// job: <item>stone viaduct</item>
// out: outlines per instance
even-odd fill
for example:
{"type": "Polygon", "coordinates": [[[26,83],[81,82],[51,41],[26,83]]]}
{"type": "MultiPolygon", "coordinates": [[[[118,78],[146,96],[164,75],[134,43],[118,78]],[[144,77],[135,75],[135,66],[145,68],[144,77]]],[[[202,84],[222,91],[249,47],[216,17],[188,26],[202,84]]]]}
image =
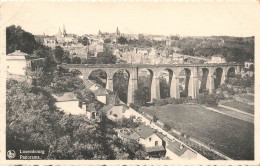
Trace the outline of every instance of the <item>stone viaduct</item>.
{"type": "Polygon", "coordinates": [[[241,64],[231,63],[221,63],[219,64],[162,64],[156,65],[140,64],[136,65],[130,64],[71,64],[64,64],[60,66],[62,66],[71,69],[77,70],[81,72],[84,80],[88,79],[90,74],[95,70],[103,70],[107,74],[106,88],[114,92],[113,83],[113,77],[116,72],[120,70],[124,70],[128,73],[129,79],[128,87],[127,104],[134,103],[134,91],[137,90],[138,72],[143,69],[147,69],[150,73],[152,79],[151,84],[151,99],[160,99],[160,92],[159,77],[161,72],[166,70],[169,72],[169,76],[170,96],[176,98],[180,98],[179,79],[184,76],[179,73],[185,73],[185,92],[187,96],[191,96],[193,99],[197,97],[200,89],[208,89],[210,94],[220,85],[224,83],[229,76],[231,72],[238,74],[241,72],[241,64]]]}

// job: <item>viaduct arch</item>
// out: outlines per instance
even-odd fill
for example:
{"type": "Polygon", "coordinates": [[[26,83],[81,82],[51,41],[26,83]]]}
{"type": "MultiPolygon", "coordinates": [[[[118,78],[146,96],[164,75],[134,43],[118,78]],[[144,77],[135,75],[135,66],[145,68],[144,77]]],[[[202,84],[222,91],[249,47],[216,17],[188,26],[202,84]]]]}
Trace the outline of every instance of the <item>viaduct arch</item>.
{"type": "Polygon", "coordinates": [[[241,64],[231,63],[223,63],[219,64],[166,64],[154,65],[142,64],[138,65],[128,64],[65,64],[59,66],[65,67],[71,69],[75,69],[81,72],[83,76],[83,80],[87,80],[91,72],[98,69],[103,70],[106,74],[107,78],[106,83],[106,89],[113,91],[113,77],[116,72],[120,70],[124,70],[128,71],[129,76],[128,89],[127,100],[127,104],[135,103],[134,98],[134,91],[137,90],[138,72],[139,70],[146,69],[150,72],[152,80],[150,89],[151,93],[151,99],[160,99],[160,87],[159,76],[162,71],[167,70],[171,75],[169,82],[170,96],[176,98],[180,98],[180,78],[184,76],[180,73],[185,70],[185,87],[184,91],[186,95],[192,97],[193,99],[197,97],[201,90],[206,89],[211,93],[220,85],[224,83],[231,73],[239,74],[241,71],[241,64]]]}

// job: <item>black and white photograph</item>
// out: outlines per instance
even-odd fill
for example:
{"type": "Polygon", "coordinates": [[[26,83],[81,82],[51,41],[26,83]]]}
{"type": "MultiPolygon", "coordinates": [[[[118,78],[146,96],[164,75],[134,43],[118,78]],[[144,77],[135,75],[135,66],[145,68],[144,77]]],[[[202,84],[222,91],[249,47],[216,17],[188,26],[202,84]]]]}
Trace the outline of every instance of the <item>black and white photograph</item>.
{"type": "Polygon", "coordinates": [[[256,58],[260,51],[256,51],[257,41],[260,29],[260,1],[184,2],[82,2],[78,1],[69,2],[39,1],[31,2],[1,2],[1,47],[1,86],[3,105],[1,100],[1,134],[3,138],[1,149],[5,162],[28,160],[119,160],[193,161],[206,162],[215,160],[220,161],[258,161],[257,148],[259,140],[256,136],[259,123],[259,114],[255,103],[255,87],[260,85],[255,84],[256,66],[256,58]]]}

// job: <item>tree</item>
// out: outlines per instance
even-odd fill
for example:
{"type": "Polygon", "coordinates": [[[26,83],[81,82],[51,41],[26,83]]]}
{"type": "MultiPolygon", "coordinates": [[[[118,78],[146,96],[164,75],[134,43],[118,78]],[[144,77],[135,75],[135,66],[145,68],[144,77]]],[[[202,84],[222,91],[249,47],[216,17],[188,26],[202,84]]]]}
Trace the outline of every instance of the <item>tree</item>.
{"type": "Polygon", "coordinates": [[[99,64],[115,64],[116,62],[116,56],[112,55],[111,53],[105,52],[100,52],[97,54],[96,63],[99,64]]]}
{"type": "Polygon", "coordinates": [[[145,105],[148,100],[149,102],[149,95],[150,97],[149,93],[149,89],[148,87],[144,87],[144,83],[143,82],[139,82],[138,85],[138,89],[134,91],[136,92],[134,92],[135,100],[141,105],[145,105]]]}
{"type": "Polygon", "coordinates": [[[113,77],[113,85],[114,83],[113,87],[115,88],[115,92],[117,93],[119,98],[124,102],[127,102],[127,98],[128,86],[129,75],[124,70],[120,70],[116,72],[113,77]]]}
{"type": "Polygon", "coordinates": [[[117,41],[118,43],[123,45],[128,43],[127,39],[124,37],[120,36],[117,41]]]}
{"type": "Polygon", "coordinates": [[[89,41],[90,40],[86,37],[83,37],[82,42],[83,45],[86,46],[90,44],[89,41]]]}
{"type": "Polygon", "coordinates": [[[56,58],[59,63],[61,63],[63,59],[64,53],[64,51],[62,47],[60,46],[56,46],[54,50],[54,53],[56,58]]]}
{"type": "Polygon", "coordinates": [[[72,60],[72,64],[81,64],[81,59],[78,57],[73,57],[72,60]]]}
{"type": "Polygon", "coordinates": [[[96,58],[94,57],[89,57],[91,58],[84,59],[82,63],[83,64],[96,64],[96,58]]]}
{"type": "Polygon", "coordinates": [[[37,45],[36,41],[34,37],[31,33],[25,31],[19,26],[12,25],[6,28],[6,48],[7,54],[14,52],[15,50],[19,50],[26,53],[31,54],[32,54],[37,45]]]}
{"type": "Polygon", "coordinates": [[[111,43],[111,39],[110,38],[106,38],[104,41],[104,43],[111,43]]]}
{"type": "Polygon", "coordinates": [[[161,78],[159,81],[161,82],[159,82],[160,84],[160,95],[162,99],[168,98],[170,96],[169,91],[170,90],[165,78],[161,78]]]}

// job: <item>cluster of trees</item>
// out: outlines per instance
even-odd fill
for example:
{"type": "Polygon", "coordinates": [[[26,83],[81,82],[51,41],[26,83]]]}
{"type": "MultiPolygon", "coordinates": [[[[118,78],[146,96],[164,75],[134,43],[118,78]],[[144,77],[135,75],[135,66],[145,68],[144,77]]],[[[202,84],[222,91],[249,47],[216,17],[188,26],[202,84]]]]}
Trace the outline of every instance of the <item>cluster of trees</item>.
{"type": "Polygon", "coordinates": [[[25,31],[19,26],[12,25],[6,28],[6,48],[7,54],[14,52],[15,50],[19,50],[26,53],[31,54],[32,54],[35,49],[37,49],[38,45],[34,37],[31,33],[25,31]]]}
{"type": "Polygon", "coordinates": [[[84,38],[79,37],[78,42],[81,43],[82,43],[82,45],[86,46],[90,45],[90,42],[88,38],[86,37],[82,37],[84,38]]]}
{"type": "Polygon", "coordinates": [[[235,75],[235,77],[231,77],[225,80],[225,83],[228,84],[232,85],[233,86],[249,87],[254,87],[254,76],[252,77],[248,77],[250,76],[246,75],[243,77],[240,75],[235,75]]]}
{"type": "Polygon", "coordinates": [[[166,45],[166,41],[159,41],[144,39],[134,40],[130,39],[128,42],[129,45],[131,46],[145,48],[151,48],[151,47],[159,49],[157,48],[160,48],[165,47],[166,45]]]}
{"type": "Polygon", "coordinates": [[[53,74],[49,79],[52,79],[52,84],[51,88],[52,92],[58,94],[66,92],[71,92],[81,90],[85,88],[83,81],[79,76],[81,73],[77,71],[69,71],[68,69],[61,67],[59,67],[57,71],[56,69],[53,74]]]}
{"type": "MultiPolygon", "coordinates": [[[[21,149],[41,149],[45,150],[45,155],[42,156],[42,159],[145,159],[146,155],[143,147],[135,141],[122,141],[117,137],[112,124],[105,118],[104,122],[98,123],[88,120],[85,116],[67,115],[57,109],[55,105],[55,99],[47,92],[37,87],[32,86],[24,82],[18,82],[14,80],[7,80],[7,98],[6,107],[7,119],[6,123],[7,139],[7,150],[12,149],[17,152],[21,149]]],[[[85,100],[90,102],[94,100],[92,95],[85,95],[85,100]]]]}
{"type": "Polygon", "coordinates": [[[254,59],[254,37],[243,38],[239,37],[230,37],[224,36],[214,37],[210,37],[210,39],[207,38],[209,37],[194,38],[190,37],[186,37],[181,39],[177,36],[170,37],[173,41],[171,44],[172,47],[175,47],[180,48],[180,53],[189,55],[193,56],[206,57],[210,57],[215,54],[221,54],[225,57],[228,62],[233,62],[231,61],[243,63],[245,61],[249,59],[254,59]]]}
{"type": "Polygon", "coordinates": [[[153,99],[152,104],[152,105],[157,106],[161,106],[169,104],[180,104],[187,103],[191,101],[191,98],[190,97],[184,98],[178,98],[178,99],[170,97],[170,98],[165,99],[161,99],[157,100],[158,99],[153,99]]]}
{"type": "Polygon", "coordinates": [[[118,43],[123,45],[128,43],[127,39],[124,37],[120,36],[117,40],[118,43]]]}
{"type": "Polygon", "coordinates": [[[114,92],[117,93],[117,94],[120,99],[121,100],[126,103],[127,103],[128,86],[129,80],[129,74],[124,70],[120,70],[118,71],[114,74],[113,81],[114,92]]]}

